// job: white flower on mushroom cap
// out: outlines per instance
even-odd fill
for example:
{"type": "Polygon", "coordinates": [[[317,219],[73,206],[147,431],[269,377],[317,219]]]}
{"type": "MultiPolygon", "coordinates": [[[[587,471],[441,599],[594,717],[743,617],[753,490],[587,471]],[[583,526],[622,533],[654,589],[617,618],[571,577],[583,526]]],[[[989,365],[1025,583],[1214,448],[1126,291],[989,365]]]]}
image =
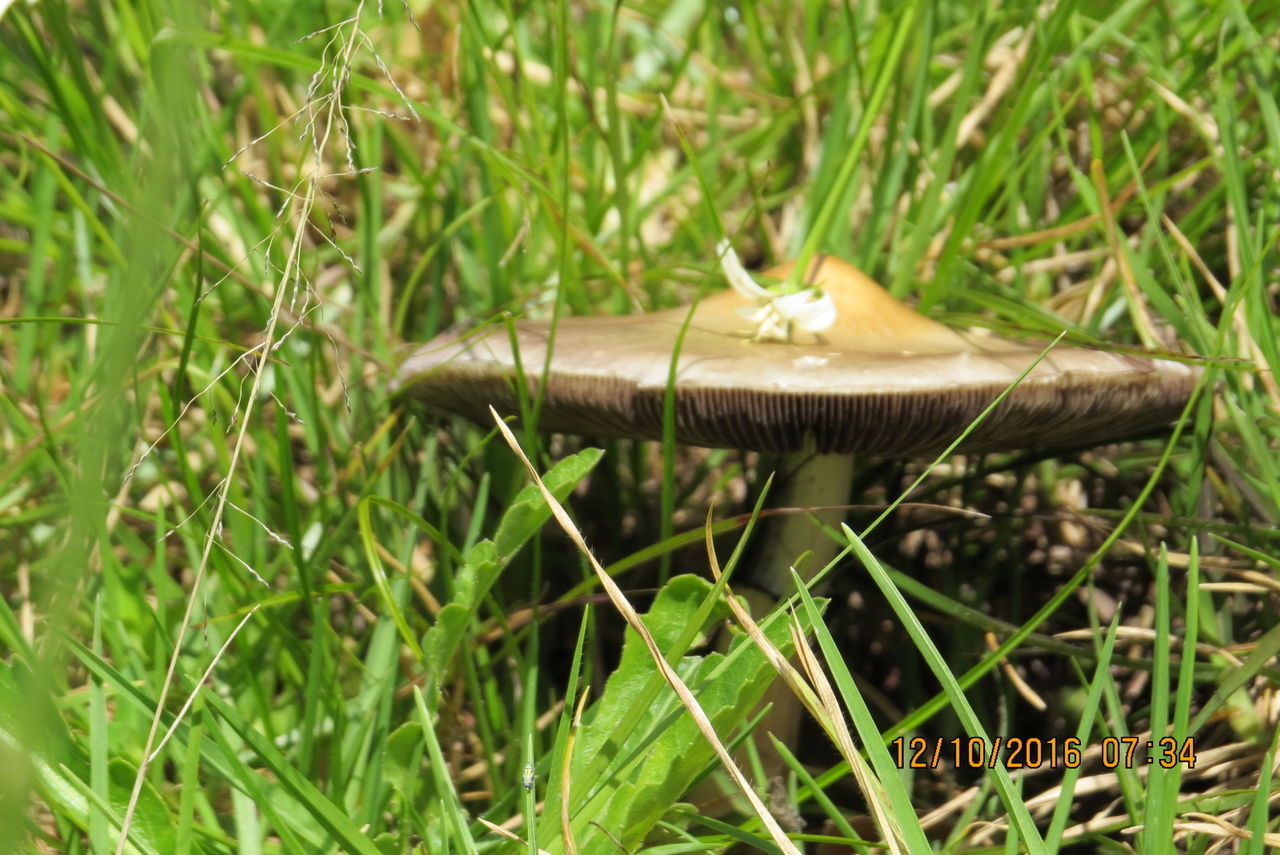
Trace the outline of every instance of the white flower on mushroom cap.
{"type": "Polygon", "coordinates": [[[739,313],[756,324],[756,331],[752,337],[754,341],[790,342],[793,325],[810,332],[817,332],[829,328],[836,319],[836,308],[831,298],[822,288],[810,287],[793,294],[777,294],[754,281],[742,265],[736,253],[727,239],[721,239],[716,247],[726,279],[739,294],[757,303],[756,308],[738,309],[739,313]]]}

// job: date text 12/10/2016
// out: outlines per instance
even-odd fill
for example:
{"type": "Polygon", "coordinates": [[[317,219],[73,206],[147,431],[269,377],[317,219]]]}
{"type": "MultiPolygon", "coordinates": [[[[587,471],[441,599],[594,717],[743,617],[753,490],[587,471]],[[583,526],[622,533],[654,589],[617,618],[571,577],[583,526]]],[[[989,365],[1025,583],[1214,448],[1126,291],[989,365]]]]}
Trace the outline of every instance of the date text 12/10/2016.
{"type": "MultiPolygon", "coordinates": [[[[1051,767],[1078,768],[1086,758],[1086,748],[1078,738],[997,737],[990,741],[977,737],[943,739],[919,737],[908,739],[899,737],[889,743],[893,759],[898,768],[935,769],[944,766],[975,769],[993,768],[1000,762],[1008,769],[1051,767]]],[[[1097,761],[1106,769],[1154,766],[1170,769],[1178,765],[1191,769],[1195,767],[1196,753],[1194,737],[1179,739],[1168,737],[1155,740],[1127,736],[1102,738],[1097,745],[1097,761]]]]}

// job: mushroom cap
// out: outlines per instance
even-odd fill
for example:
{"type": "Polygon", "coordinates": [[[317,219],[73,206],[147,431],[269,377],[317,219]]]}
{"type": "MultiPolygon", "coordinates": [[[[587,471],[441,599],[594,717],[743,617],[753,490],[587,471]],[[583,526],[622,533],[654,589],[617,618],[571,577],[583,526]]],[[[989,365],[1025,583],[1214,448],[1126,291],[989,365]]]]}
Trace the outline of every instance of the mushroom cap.
{"type": "MultiPolygon", "coordinates": [[[[732,289],[703,299],[693,311],[674,376],[676,441],[701,446],[780,452],[803,450],[900,456],[936,453],[947,447],[1043,351],[1045,343],[1020,343],[980,334],[963,334],[909,309],[851,264],[821,255],[811,263],[806,281],[824,288],[837,306],[836,324],[820,333],[798,332],[790,342],[752,341],[752,325],[741,310],[754,306],[732,289]]],[[[1165,429],[1188,400],[1199,370],[1181,363],[1075,347],[1055,347],[963,441],[961,452],[1090,445],[1165,429]]],[[[663,403],[676,338],[690,311],[685,307],[633,316],[563,318],[557,326],[539,424],[544,431],[661,440],[663,403]]],[[[409,353],[394,384],[398,394],[486,423],[490,405],[504,415],[519,412],[513,339],[532,399],[546,363],[549,321],[516,321],[514,338],[502,324],[471,334],[446,333],[409,353]]],[[[784,279],[794,266],[788,262],[764,275],[784,279]]]]}

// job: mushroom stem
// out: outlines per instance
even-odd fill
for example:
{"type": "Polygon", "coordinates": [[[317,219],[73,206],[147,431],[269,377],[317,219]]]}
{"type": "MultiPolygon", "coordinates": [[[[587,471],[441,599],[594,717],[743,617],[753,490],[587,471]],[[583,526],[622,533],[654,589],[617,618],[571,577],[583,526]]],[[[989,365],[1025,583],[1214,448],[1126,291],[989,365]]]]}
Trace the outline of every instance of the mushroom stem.
{"type": "MultiPolygon", "coordinates": [[[[848,503],[852,480],[854,454],[820,453],[810,450],[782,454],[778,467],[782,480],[775,495],[769,502],[771,506],[795,510],[770,518],[762,528],[760,546],[750,565],[747,586],[738,588],[738,593],[745,596],[753,614],[763,616],[794,591],[790,568],[795,565],[802,581],[807,583],[839,553],[840,545],[821,531],[817,523],[836,528],[844,519],[847,511],[842,506],[848,503]],[[807,556],[797,564],[798,558],[807,552],[807,556]]],[[[796,748],[804,716],[802,704],[781,681],[773,681],[760,703],[770,706],[756,733],[770,733],[792,749],[796,748]]],[[[774,775],[785,772],[785,763],[769,741],[759,737],[756,742],[766,773],[774,775]]]]}
{"type": "Polygon", "coordinates": [[[782,597],[792,592],[791,566],[795,565],[802,580],[809,581],[839,553],[841,547],[818,527],[817,522],[835,528],[845,519],[846,511],[840,506],[848,503],[853,471],[853,454],[820,453],[810,450],[784,454],[779,468],[783,478],[776,496],[768,501],[771,506],[798,510],[773,517],[764,528],[758,554],[752,563],[751,584],[775,597],[782,597]],[[797,565],[797,560],[806,552],[810,553],[797,565]],[[823,508],[804,513],[808,508],[823,508]]]}

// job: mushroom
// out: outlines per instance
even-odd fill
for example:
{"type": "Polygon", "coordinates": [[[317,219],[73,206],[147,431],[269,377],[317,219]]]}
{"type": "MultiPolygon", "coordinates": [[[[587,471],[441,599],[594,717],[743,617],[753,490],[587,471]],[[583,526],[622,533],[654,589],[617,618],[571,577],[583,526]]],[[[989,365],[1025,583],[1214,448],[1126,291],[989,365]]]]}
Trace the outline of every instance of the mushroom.
{"type": "MultiPolygon", "coordinates": [[[[751,300],[732,288],[703,300],[691,311],[685,307],[634,316],[565,318],[558,323],[548,363],[549,321],[516,321],[513,336],[502,326],[469,334],[447,333],[414,350],[402,363],[394,388],[435,407],[486,423],[490,404],[503,413],[517,413],[516,352],[531,396],[543,385],[540,430],[660,441],[662,436],[663,402],[678,334],[688,319],[674,380],[675,440],[686,444],[781,453],[784,478],[777,501],[784,507],[827,508],[848,502],[854,455],[918,456],[942,451],[1043,353],[1045,345],[953,330],[910,309],[853,266],[829,255],[812,260],[804,280],[824,290],[836,307],[834,323],[819,332],[791,329],[789,341],[761,340],[750,329],[751,300]]],[[[1198,370],[1178,362],[1062,345],[1051,350],[956,449],[962,452],[1079,446],[1134,437],[1166,428],[1188,401],[1198,370]]],[[[790,588],[789,568],[804,551],[812,553],[801,575],[809,580],[838,553],[838,544],[816,531],[808,514],[788,514],[771,526],[747,582],[776,597],[790,588]]],[[[844,512],[827,509],[814,514],[827,525],[838,524],[844,512]]],[[[792,264],[783,264],[765,274],[781,280],[792,274],[792,264]]]]}

